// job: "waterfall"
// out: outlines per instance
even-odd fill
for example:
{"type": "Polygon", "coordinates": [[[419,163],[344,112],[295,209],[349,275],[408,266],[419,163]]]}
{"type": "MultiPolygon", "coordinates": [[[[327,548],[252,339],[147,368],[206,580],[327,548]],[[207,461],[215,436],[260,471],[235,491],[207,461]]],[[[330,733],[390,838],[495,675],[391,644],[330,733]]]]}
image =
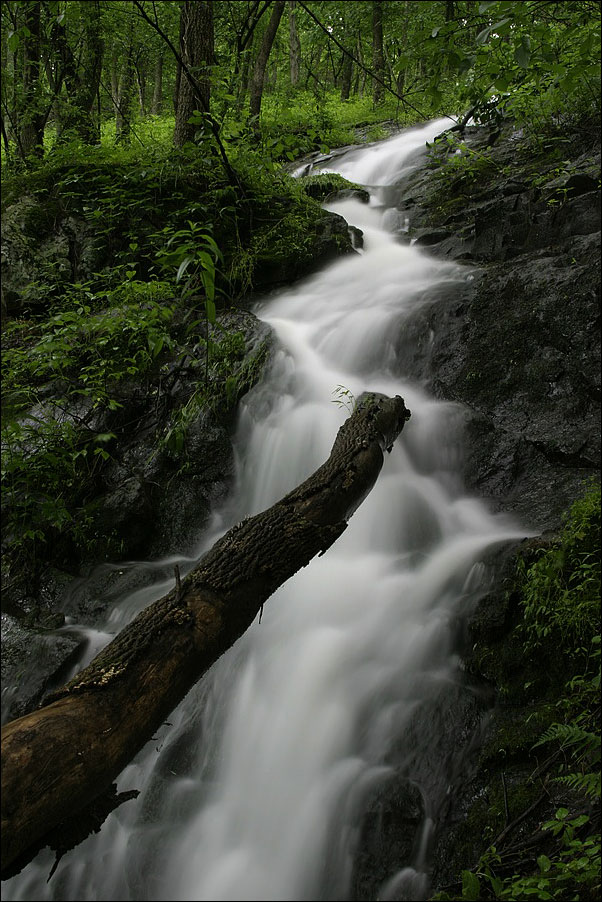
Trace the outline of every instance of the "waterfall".
{"type": "Polygon", "coordinates": [[[275,330],[279,345],[270,374],[243,399],[235,442],[237,481],[229,501],[216,512],[195,557],[151,565],[166,578],[117,600],[106,625],[107,638],[143,607],[171,588],[174,561],[187,571],[221,533],[243,517],[266,508],[310,474],[324,461],[355,397],[367,390],[401,395],[413,414],[386,461],[375,487],[334,546],[282,586],[266,604],[263,615],[194,688],[119,779],[119,789],[141,788],[140,797],[114,812],[101,830],[64,858],[49,883],[45,882],[54,857],[48,850],[5,886],[5,900],[349,900],[361,821],[372,796],[401,770],[425,797],[425,810],[412,859],[383,877],[380,899],[420,899],[427,890],[428,842],[437,803],[432,786],[445,793],[445,775],[422,784],[420,761],[430,761],[439,726],[432,703],[459,680],[453,624],[486,589],[485,553],[494,546],[526,534],[515,524],[464,493],[460,477],[465,413],[460,405],[437,401],[404,375],[396,344],[410,318],[446,283],[451,291],[467,277],[460,265],[435,260],[411,245],[402,244],[386,228],[385,189],[416,163],[416,153],[449,124],[443,119],[338,157],[331,168],[371,189],[370,204],[348,199],[328,206],[364,232],[363,251],[339,259],[323,271],[258,303],[256,313],[275,330]]]}

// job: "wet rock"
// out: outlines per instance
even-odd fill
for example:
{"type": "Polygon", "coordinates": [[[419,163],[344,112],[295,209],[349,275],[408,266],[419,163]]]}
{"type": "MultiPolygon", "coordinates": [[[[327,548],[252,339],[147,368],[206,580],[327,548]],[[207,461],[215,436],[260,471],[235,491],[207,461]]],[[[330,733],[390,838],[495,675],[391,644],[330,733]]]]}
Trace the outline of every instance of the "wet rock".
{"type": "Polygon", "coordinates": [[[6,613],[2,613],[2,643],[1,670],[3,690],[2,695],[2,722],[16,718],[31,710],[42,698],[51,682],[60,678],[61,674],[75,656],[79,645],[78,641],[68,636],[60,635],[53,630],[43,632],[26,628],[14,617],[6,613]]]}
{"type": "Polygon", "coordinates": [[[373,798],[363,819],[357,853],[354,860],[353,898],[359,902],[382,898],[379,892],[384,882],[393,879],[403,867],[413,860],[415,847],[419,841],[420,828],[425,815],[423,796],[418,787],[403,776],[393,776],[380,789],[373,798]]]}
{"type": "Polygon", "coordinates": [[[534,188],[527,155],[519,156],[512,135],[489,151],[500,166],[469,195],[463,196],[459,210],[442,204],[437,180],[427,166],[397,187],[399,209],[407,211],[411,222],[410,235],[427,244],[429,254],[466,263],[466,276],[417,312],[413,320],[405,323],[398,342],[400,372],[419,378],[440,398],[462,402],[467,408],[465,479],[469,488],[488,500],[496,510],[512,510],[535,528],[551,528],[582,487],[588,476],[597,474],[600,461],[600,196],[590,188],[597,182],[600,156],[597,152],[583,153],[546,196],[534,188]],[[502,170],[509,153],[514,158],[514,174],[510,180],[502,170]],[[558,203],[548,203],[560,189],[563,197],[558,203]],[[523,172],[515,160],[523,159],[523,172]]]}
{"type": "Polygon", "coordinates": [[[412,231],[411,237],[416,245],[421,246],[431,246],[439,243],[445,239],[450,237],[450,232],[447,230],[438,230],[426,228],[423,228],[412,231]]]}
{"type": "Polygon", "coordinates": [[[303,276],[321,269],[338,256],[355,252],[350,235],[350,229],[345,219],[340,215],[323,210],[309,226],[301,241],[297,236],[296,245],[290,240],[271,243],[257,257],[253,278],[253,287],[256,293],[264,293],[280,286],[294,282],[303,276]]]}

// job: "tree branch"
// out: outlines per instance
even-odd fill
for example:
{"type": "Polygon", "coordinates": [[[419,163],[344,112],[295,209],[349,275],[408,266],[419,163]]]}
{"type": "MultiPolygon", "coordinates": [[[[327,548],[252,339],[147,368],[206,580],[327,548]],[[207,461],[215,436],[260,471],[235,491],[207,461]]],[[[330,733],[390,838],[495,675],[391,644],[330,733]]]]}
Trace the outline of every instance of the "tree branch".
{"type": "MultiPolygon", "coordinates": [[[[15,874],[46,844],[61,852],[86,836],[79,824],[99,824],[99,814],[111,810],[112,801],[97,802],[110,793],[113,781],[201,676],[246,631],[274,590],[317,555],[325,552],[344,531],[351,516],[371,490],[381,469],[385,450],[389,450],[410,415],[401,398],[367,394],[340,429],[328,460],[307,480],[267,510],[245,520],[226,533],[184,579],[178,579],[170,593],[144,610],[78,675],[43,702],[42,707],[2,727],[2,878],[15,874]],[[96,815],[90,817],[90,806],[96,806],[96,815]]],[[[112,794],[116,805],[123,799],[112,794]]]]}

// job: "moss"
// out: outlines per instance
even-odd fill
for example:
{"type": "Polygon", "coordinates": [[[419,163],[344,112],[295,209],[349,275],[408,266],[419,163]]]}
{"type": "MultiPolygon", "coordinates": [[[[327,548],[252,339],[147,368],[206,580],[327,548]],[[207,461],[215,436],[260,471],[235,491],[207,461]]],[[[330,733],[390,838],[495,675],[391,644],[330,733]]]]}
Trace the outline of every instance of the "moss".
{"type": "Polygon", "coordinates": [[[310,197],[317,200],[324,201],[330,199],[343,191],[352,190],[356,190],[369,197],[368,193],[363,186],[349,181],[339,174],[332,172],[323,172],[310,175],[301,180],[301,185],[305,193],[310,197]]]}

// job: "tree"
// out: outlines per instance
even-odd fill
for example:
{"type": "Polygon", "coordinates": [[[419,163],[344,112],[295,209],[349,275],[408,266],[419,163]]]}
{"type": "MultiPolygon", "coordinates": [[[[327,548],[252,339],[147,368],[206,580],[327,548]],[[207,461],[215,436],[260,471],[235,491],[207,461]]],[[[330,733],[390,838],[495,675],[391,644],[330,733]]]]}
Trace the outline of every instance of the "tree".
{"type": "Polygon", "coordinates": [[[29,155],[43,156],[44,130],[46,118],[43,108],[41,81],[41,2],[28,2],[24,6],[24,13],[22,30],[22,89],[17,101],[15,114],[17,142],[21,158],[26,159],[29,155]]]}
{"type": "Polygon", "coordinates": [[[128,143],[131,135],[131,106],[134,72],[134,21],[131,17],[128,24],[124,58],[123,58],[121,74],[119,81],[116,105],[116,143],[128,143]]]}
{"type": "Polygon", "coordinates": [[[153,93],[151,107],[151,114],[158,115],[162,112],[163,100],[163,78],[164,52],[160,51],[157,56],[155,63],[154,80],[153,93]]]}
{"type": "Polygon", "coordinates": [[[58,104],[59,128],[61,135],[66,136],[77,134],[85,143],[96,144],[100,142],[100,123],[98,113],[97,100],[101,77],[104,47],[101,29],[101,16],[99,0],[87,0],[77,3],[77,12],[79,36],[72,46],[66,33],[65,20],[57,21],[54,31],[56,47],[60,56],[62,67],[59,80],[65,84],[66,97],[58,104]]]}
{"type": "Polygon", "coordinates": [[[372,50],[372,66],[374,73],[377,77],[374,81],[373,92],[373,98],[375,105],[381,102],[383,98],[384,60],[383,37],[383,6],[381,0],[376,0],[372,4],[372,37],[373,41],[372,50]]]}
{"type": "Polygon", "coordinates": [[[370,492],[381,469],[385,451],[390,449],[410,415],[401,398],[370,395],[360,398],[356,409],[339,430],[329,458],[311,477],[270,508],[238,524],[219,540],[183,582],[177,573],[175,589],[141,613],[87,667],[40,708],[2,727],[2,865],[4,878],[18,872],[45,844],[60,852],[82,840],[122,799],[110,791],[112,782],[199,677],[245,632],[275,589],[318,554],[324,553],[346,529],[347,521],[370,492]]]}
{"type": "Polygon", "coordinates": [[[186,0],[181,12],[182,22],[180,42],[180,51],[182,59],[190,73],[195,75],[195,84],[190,80],[188,72],[184,71],[180,75],[176,109],[176,118],[174,134],[174,144],[181,147],[188,141],[192,141],[198,126],[189,121],[196,109],[205,114],[210,112],[211,83],[211,68],[214,63],[214,43],[213,4],[204,0],[186,0]]]}
{"type": "Polygon", "coordinates": [[[296,0],[289,0],[289,48],[290,70],[290,80],[291,86],[296,87],[299,82],[301,47],[296,20],[296,0]]]}
{"type": "Polygon", "coordinates": [[[266,69],[271,50],[285,6],[285,0],[277,0],[273,4],[271,16],[263,35],[256,59],[251,80],[249,110],[255,132],[259,131],[259,121],[266,69]]]}

